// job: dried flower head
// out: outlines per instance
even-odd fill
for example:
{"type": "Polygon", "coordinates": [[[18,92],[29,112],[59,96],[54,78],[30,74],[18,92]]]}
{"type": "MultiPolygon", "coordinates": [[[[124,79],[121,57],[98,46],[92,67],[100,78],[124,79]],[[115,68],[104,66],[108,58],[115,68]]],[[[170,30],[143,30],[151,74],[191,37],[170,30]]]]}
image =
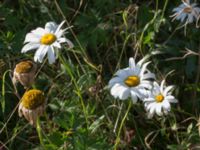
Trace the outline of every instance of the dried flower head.
{"type": "Polygon", "coordinates": [[[26,88],[30,87],[33,82],[34,82],[34,77],[37,69],[36,64],[35,65],[32,61],[26,60],[28,61],[23,61],[17,64],[14,70],[13,81],[14,85],[15,84],[18,82],[19,82],[26,88]]]}
{"type": "Polygon", "coordinates": [[[19,106],[18,111],[20,117],[24,116],[30,123],[30,124],[35,126],[36,125],[37,117],[42,116],[44,114],[45,98],[43,92],[39,90],[33,89],[26,92],[25,93],[22,98],[19,106]]]}

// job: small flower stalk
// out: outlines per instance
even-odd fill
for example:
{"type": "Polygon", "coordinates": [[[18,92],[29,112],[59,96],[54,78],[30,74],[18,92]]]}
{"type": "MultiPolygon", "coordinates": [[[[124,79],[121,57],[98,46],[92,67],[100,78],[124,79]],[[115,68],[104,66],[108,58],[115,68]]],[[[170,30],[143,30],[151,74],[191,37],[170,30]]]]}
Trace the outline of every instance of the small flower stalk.
{"type": "Polygon", "coordinates": [[[18,111],[20,117],[24,116],[29,122],[31,125],[36,126],[37,118],[43,115],[44,114],[45,106],[45,100],[44,93],[42,91],[34,89],[33,89],[24,93],[23,97],[22,98],[19,106],[18,111]]]}
{"type": "Polygon", "coordinates": [[[31,61],[29,61],[31,60],[23,61],[17,64],[14,70],[13,78],[12,80],[15,85],[18,81],[19,82],[25,87],[23,88],[28,88],[33,84],[35,77],[35,76],[37,69],[37,65],[31,61]]]}

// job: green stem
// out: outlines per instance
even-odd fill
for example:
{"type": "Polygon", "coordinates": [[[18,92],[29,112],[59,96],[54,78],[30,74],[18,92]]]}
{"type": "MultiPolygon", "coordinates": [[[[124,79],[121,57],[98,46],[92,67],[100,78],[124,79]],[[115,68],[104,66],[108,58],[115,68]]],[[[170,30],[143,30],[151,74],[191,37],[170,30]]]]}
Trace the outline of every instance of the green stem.
{"type": "Polygon", "coordinates": [[[126,119],[132,105],[132,101],[130,101],[128,107],[128,108],[121,122],[118,132],[116,140],[114,147],[114,150],[117,150],[117,147],[120,142],[120,137],[121,131],[126,119]]]}
{"type": "Polygon", "coordinates": [[[164,16],[164,14],[168,4],[168,0],[166,0],[164,5],[161,17],[162,19],[164,16]]]}
{"type": "Polygon", "coordinates": [[[84,115],[86,122],[87,128],[88,130],[88,124],[89,126],[88,120],[88,116],[84,102],[81,94],[80,88],[79,88],[75,79],[72,72],[71,72],[70,68],[62,57],[63,56],[59,55],[59,58],[61,62],[64,66],[66,70],[70,76],[73,83],[76,89],[76,93],[78,96],[80,100],[82,107],[84,115]]]}
{"type": "Polygon", "coordinates": [[[40,124],[40,120],[38,116],[37,121],[36,128],[40,142],[40,143],[44,150],[45,149],[46,150],[45,145],[43,141],[42,132],[41,133],[42,130],[40,124]]]}
{"type": "Polygon", "coordinates": [[[9,70],[5,71],[5,73],[3,74],[2,85],[2,98],[1,103],[2,111],[3,115],[5,111],[5,80],[7,73],[11,72],[11,70],[9,70]]]}

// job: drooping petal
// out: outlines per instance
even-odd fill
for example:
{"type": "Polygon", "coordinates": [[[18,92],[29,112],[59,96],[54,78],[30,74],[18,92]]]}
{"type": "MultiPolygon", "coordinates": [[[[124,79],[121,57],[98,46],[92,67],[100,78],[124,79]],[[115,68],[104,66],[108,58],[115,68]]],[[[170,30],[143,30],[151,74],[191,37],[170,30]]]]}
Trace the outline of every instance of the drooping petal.
{"type": "Polygon", "coordinates": [[[60,43],[64,43],[68,41],[67,40],[65,37],[60,37],[62,38],[58,38],[58,42],[60,43]]]}
{"type": "Polygon", "coordinates": [[[169,86],[165,88],[163,92],[163,95],[166,96],[167,96],[168,92],[172,90],[174,87],[175,86],[169,86]]]}
{"type": "Polygon", "coordinates": [[[56,59],[54,51],[52,47],[48,50],[48,60],[49,64],[53,64],[54,63],[56,59]]]}
{"type": "Polygon", "coordinates": [[[145,74],[144,73],[147,69],[148,64],[150,64],[150,62],[148,62],[144,64],[141,69],[140,74],[141,75],[145,74]]]}
{"type": "Polygon", "coordinates": [[[162,104],[162,106],[164,109],[165,110],[170,111],[170,107],[171,109],[169,102],[166,100],[164,100],[162,104]]]}
{"type": "Polygon", "coordinates": [[[18,108],[18,113],[19,117],[22,117],[23,116],[22,107],[23,107],[21,103],[20,104],[18,108]]]}
{"type": "Polygon", "coordinates": [[[156,114],[160,116],[162,116],[162,114],[163,114],[161,109],[162,107],[162,105],[161,104],[157,104],[156,107],[156,114]]]}
{"type": "Polygon", "coordinates": [[[117,83],[117,84],[114,85],[111,89],[111,96],[112,94],[115,98],[120,97],[118,98],[123,98],[127,95],[123,95],[123,92],[128,92],[126,90],[127,88],[122,85],[117,83]]]}
{"type": "Polygon", "coordinates": [[[131,92],[131,98],[134,104],[135,103],[136,103],[138,99],[136,93],[132,91],[131,92]]]}
{"type": "Polygon", "coordinates": [[[136,64],[141,67],[144,62],[151,56],[147,55],[141,59],[141,60],[136,64]]]}
{"type": "Polygon", "coordinates": [[[177,17],[177,20],[181,19],[179,20],[182,22],[183,22],[187,16],[187,14],[183,13],[181,14],[177,17]]]}
{"type": "Polygon", "coordinates": [[[65,22],[66,21],[62,21],[57,28],[55,32],[55,34],[57,34],[65,22]]]}
{"type": "Polygon", "coordinates": [[[128,98],[130,94],[130,92],[128,88],[122,87],[121,86],[121,91],[119,93],[119,99],[124,100],[128,98]]]}
{"type": "Polygon", "coordinates": [[[26,43],[28,44],[24,45],[21,51],[21,53],[26,53],[26,52],[31,50],[36,49],[41,45],[37,43],[26,43]]]}
{"type": "Polygon", "coordinates": [[[148,73],[144,74],[140,77],[145,80],[146,79],[155,79],[155,74],[153,73],[148,73]]]}
{"type": "Polygon", "coordinates": [[[40,62],[40,64],[43,60],[43,59],[50,47],[48,46],[41,45],[37,51],[36,52],[34,56],[34,61],[36,62],[40,62]]]}
{"type": "Polygon", "coordinates": [[[59,31],[55,33],[56,37],[59,39],[60,38],[65,34],[66,34],[64,30],[59,30],[59,31]]]}
{"type": "Polygon", "coordinates": [[[74,46],[72,42],[70,40],[66,39],[67,45],[68,43],[69,48],[73,48],[74,46]]]}
{"type": "Polygon", "coordinates": [[[148,118],[152,118],[154,115],[156,111],[156,105],[155,104],[153,105],[149,108],[148,117],[148,118]]]}
{"type": "Polygon", "coordinates": [[[61,49],[61,46],[59,42],[55,41],[53,44],[53,46],[59,48],[57,49],[61,49]]]}

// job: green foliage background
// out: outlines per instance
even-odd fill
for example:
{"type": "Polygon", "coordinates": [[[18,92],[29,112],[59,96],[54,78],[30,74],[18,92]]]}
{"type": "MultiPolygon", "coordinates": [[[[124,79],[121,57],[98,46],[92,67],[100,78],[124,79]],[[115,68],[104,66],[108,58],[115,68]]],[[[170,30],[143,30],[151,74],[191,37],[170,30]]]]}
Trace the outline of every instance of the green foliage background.
{"type": "MultiPolygon", "coordinates": [[[[149,67],[155,72],[158,79],[160,81],[167,76],[167,83],[176,85],[175,94],[180,103],[172,106],[172,112],[166,117],[155,117],[151,120],[147,118],[142,103],[135,104],[131,107],[121,131],[118,149],[168,149],[172,150],[177,149],[186,149],[194,147],[199,144],[199,137],[197,124],[199,115],[199,95],[200,87],[199,82],[200,70],[199,66],[200,62],[200,57],[196,55],[189,55],[183,59],[185,50],[189,49],[199,54],[200,41],[198,35],[200,35],[200,29],[196,28],[195,24],[188,24],[185,36],[183,28],[179,29],[180,25],[179,21],[171,22],[172,9],[178,6],[182,1],[156,0],[60,0],[31,0],[27,1],[23,0],[6,0],[0,2],[0,75],[1,91],[0,98],[1,102],[0,125],[0,149],[20,150],[27,149],[42,149],[55,150],[59,149],[90,150],[104,150],[113,149],[116,142],[119,127],[128,107],[128,101],[124,102],[114,99],[110,94],[106,86],[109,80],[117,69],[127,66],[129,57],[135,57],[139,60],[146,55],[151,55],[150,59],[152,62],[149,67]],[[39,64],[40,72],[33,87],[44,91],[48,103],[45,116],[40,119],[40,124],[35,128],[29,125],[25,119],[19,118],[16,110],[19,100],[16,95],[11,79],[13,69],[18,62],[25,59],[32,59],[34,53],[21,54],[21,50],[26,33],[37,27],[44,27],[45,23],[49,21],[54,21],[58,23],[64,20],[68,21],[68,25],[73,26],[66,36],[76,45],[71,51],[65,45],[61,52],[63,60],[50,65],[46,62],[39,64]],[[171,70],[174,70],[171,74],[167,75],[171,70]]],[[[26,90],[18,84],[18,93],[21,97],[26,90]]]]}

